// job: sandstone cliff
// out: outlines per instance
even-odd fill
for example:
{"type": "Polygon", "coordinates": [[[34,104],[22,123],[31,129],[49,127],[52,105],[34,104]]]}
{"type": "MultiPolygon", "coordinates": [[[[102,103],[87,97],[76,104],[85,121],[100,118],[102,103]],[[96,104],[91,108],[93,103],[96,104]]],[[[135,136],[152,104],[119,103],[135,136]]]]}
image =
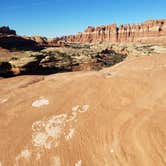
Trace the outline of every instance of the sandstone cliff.
{"type": "Polygon", "coordinates": [[[34,41],[38,46],[50,47],[63,46],[70,42],[87,43],[100,43],[104,42],[109,43],[124,43],[126,42],[131,43],[129,42],[138,43],[158,43],[165,44],[166,46],[166,19],[161,19],[163,20],[148,20],[141,24],[127,24],[118,26],[114,24],[103,26],[94,27],[90,26],[87,27],[83,33],[79,32],[78,34],[74,35],[64,36],[50,39],[45,37],[39,36],[19,36],[19,38],[16,34],[16,31],[12,30],[8,27],[0,27],[0,37],[8,36],[7,42],[11,40],[9,39],[15,38],[17,38],[13,40],[18,41],[17,43],[19,43],[23,41],[23,39],[30,42],[34,41]],[[22,39],[20,40],[17,39],[22,39]]]}
{"type": "Polygon", "coordinates": [[[111,43],[120,42],[132,42],[151,43],[162,43],[166,44],[166,19],[161,19],[163,20],[148,20],[141,24],[129,24],[117,26],[116,24],[95,27],[89,26],[84,32],[80,33],[80,32],[76,35],[72,35],[64,37],[62,40],[69,42],[91,43],[104,42],[113,42],[111,43]]]}

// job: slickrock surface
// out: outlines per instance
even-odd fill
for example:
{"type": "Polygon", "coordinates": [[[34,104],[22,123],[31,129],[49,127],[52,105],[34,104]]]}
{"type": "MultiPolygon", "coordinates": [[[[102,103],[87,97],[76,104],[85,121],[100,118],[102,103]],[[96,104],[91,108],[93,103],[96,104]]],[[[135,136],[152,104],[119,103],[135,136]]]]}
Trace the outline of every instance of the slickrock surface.
{"type": "Polygon", "coordinates": [[[141,56],[130,59],[130,58],[111,68],[107,68],[100,71],[78,72],[59,74],[47,76],[21,76],[0,80],[0,162],[2,166],[100,166],[117,166],[121,165],[126,166],[166,166],[166,129],[165,125],[166,119],[166,61],[165,54],[157,54],[153,56],[141,56]]]}

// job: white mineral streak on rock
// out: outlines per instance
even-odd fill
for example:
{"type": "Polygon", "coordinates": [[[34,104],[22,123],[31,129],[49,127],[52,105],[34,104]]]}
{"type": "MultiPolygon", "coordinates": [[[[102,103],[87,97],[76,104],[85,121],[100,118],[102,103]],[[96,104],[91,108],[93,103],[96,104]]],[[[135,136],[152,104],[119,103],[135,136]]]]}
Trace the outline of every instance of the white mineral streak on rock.
{"type": "Polygon", "coordinates": [[[114,153],[114,150],[112,149],[109,151],[112,153],[114,153]]]}
{"type": "Polygon", "coordinates": [[[16,157],[15,162],[15,166],[19,166],[19,164],[18,164],[20,159],[29,160],[31,156],[32,153],[27,149],[23,149],[25,150],[22,150],[20,154],[17,156],[16,157]]]}
{"type": "Polygon", "coordinates": [[[61,132],[64,126],[67,116],[66,114],[62,114],[57,116],[52,116],[50,117],[46,120],[41,120],[34,123],[33,122],[32,129],[33,130],[32,137],[32,142],[34,146],[41,147],[45,147],[45,148],[49,149],[53,146],[57,146],[58,142],[58,140],[61,136],[62,132],[61,132]]]}
{"type": "Polygon", "coordinates": [[[66,139],[66,142],[72,138],[75,131],[75,129],[74,128],[66,129],[68,128],[67,124],[70,124],[70,126],[72,121],[76,122],[78,119],[78,114],[81,114],[88,111],[89,107],[89,105],[83,105],[82,107],[78,105],[74,107],[73,107],[70,115],[66,114],[62,114],[54,116],[54,115],[49,117],[49,118],[37,121],[32,124],[32,145],[36,147],[49,149],[57,147],[59,144],[62,136],[63,137],[66,139]],[[64,130],[68,131],[68,133],[66,134],[64,134],[64,130]]]}
{"type": "Polygon", "coordinates": [[[82,112],[87,112],[89,108],[89,105],[83,105],[81,110],[79,111],[82,112]]]}
{"type": "Polygon", "coordinates": [[[32,105],[34,107],[40,107],[46,105],[50,104],[49,103],[48,99],[44,98],[40,98],[40,99],[33,102],[32,105]]]}
{"type": "Polygon", "coordinates": [[[81,166],[82,165],[82,161],[80,160],[76,162],[75,165],[76,166],[81,166]]]}
{"type": "Polygon", "coordinates": [[[36,160],[40,160],[41,158],[41,156],[39,152],[37,152],[36,155],[36,160]]]}
{"type": "Polygon", "coordinates": [[[8,98],[0,98],[0,104],[2,104],[8,101],[8,98]]]}
{"type": "Polygon", "coordinates": [[[57,156],[55,156],[51,158],[51,166],[61,166],[60,158],[57,156]]]}
{"type": "Polygon", "coordinates": [[[65,137],[66,140],[68,141],[69,140],[73,137],[75,130],[74,128],[70,128],[68,133],[65,137]]]}
{"type": "Polygon", "coordinates": [[[78,111],[80,107],[78,104],[76,107],[75,105],[72,109],[73,112],[78,111]]]}

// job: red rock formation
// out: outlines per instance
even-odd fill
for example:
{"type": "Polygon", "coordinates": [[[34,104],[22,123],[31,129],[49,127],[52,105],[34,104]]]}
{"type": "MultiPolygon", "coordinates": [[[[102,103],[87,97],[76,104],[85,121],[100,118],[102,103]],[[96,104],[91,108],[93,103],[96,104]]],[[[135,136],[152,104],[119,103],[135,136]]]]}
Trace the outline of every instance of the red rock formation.
{"type": "MultiPolygon", "coordinates": [[[[35,41],[37,43],[38,43],[39,46],[50,47],[63,46],[65,41],[66,41],[66,37],[62,37],[58,38],[59,37],[55,38],[48,38],[40,36],[25,36],[22,38],[35,41]]],[[[74,43],[74,40],[73,41],[74,43]]]]}
{"type": "Polygon", "coordinates": [[[40,46],[42,46],[42,44],[39,44],[43,42],[42,38],[38,37],[26,37],[18,36],[16,33],[16,31],[11,29],[7,26],[2,26],[4,27],[0,27],[0,47],[7,49],[22,50],[27,50],[40,49],[40,46]]]}
{"type": "MultiPolygon", "coordinates": [[[[57,38],[49,39],[45,37],[38,36],[24,37],[26,39],[32,40],[38,43],[38,45],[43,46],[63,46],[65,42],[73,42],[86,43],[90,43],[109,42],[114,43],[118,42],[122,43],[126,42],[155,43],[162,43],[166,44],[166,19],[161,19],[163,20],[148,20],[141,24],[132,24],[120,25],[119,27],[115,24],[103,26],[94,27],[90,26],[87,27],[84,32],[80,32],[76,35],[73,35],[65,36],[57,38]]],[[[1,28],[0,29],[0,33],[6,33],[10,34],[11,30],[7,27],[3,27],[1,28]]],[[[11,33],[14,33],[15,35],[15,31],[11,33]]]]}
{"type": "MultiPolygon", "coordinates": [[[[40,46],[46,46],[50,47],[59,46],[63,46],[65,42],[69,42],[88,43],[92,43],[107,42],[114,43],[118,42],[120,43],[124,42],[147,43],[164,43],[166,46],[166,19],[161,19],[163,20],[148,20],[141,24],[132,24],[120,25],[119,27],[115,24],[103,26],[94,27],[90,26],[87,27],[84,32],[79,32],[78,34],[74,35],[65,36],[57,38],[49,39],[48,38],[39,36],[23,37],[25,39],[32,40],[36,42],[40,46]]],[[[9,35],[16,35],[16,32],[8,27],[0,27],[0,36],[9,35]]]]}
{"type": "Polygon", "coordinates": [[[39,44],[40,46],[44,46],[47,45],[47,38],[46,37],[36,36],[23,36],[23,38],[28,40],[32,40],[39,44]]]}
{"type": "MultiPolygon", "coordinates": [[[[166,43],[166,20],[162,19],[163,20],[148,20],[141,24],[135,24],[129,25],[131,24],[124,25],[120,25],[118,28],[116,24],[115,24],[104,26],[95,27],[89,26],[88,27],[84,32],[80,33],[80,32],[76,35],[74,35],[66,36],[65,41],[72,42],[88,43],[107,42],[113,42],[111,43],[120,42],[134,42],[157,43],[166,43]]],[[[64,40],[64,38],[62,39],[60,38],[59,40],[64,40]]]]}

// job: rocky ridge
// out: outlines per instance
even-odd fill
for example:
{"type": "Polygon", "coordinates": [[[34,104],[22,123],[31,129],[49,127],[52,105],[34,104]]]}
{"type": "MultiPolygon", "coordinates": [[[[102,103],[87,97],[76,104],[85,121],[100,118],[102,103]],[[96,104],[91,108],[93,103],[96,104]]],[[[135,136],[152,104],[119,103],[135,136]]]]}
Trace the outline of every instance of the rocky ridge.
{"type": "Polygon", "coordinates": [[[84,32],[79,32],[79,33],[75,35],[71,35],[64,37],[58,40],[60,40],[70,42],[89,43],[108,42],[114,43],[118,42],[121,43],[125,42],[150,43],[159,43],[166,44],[166,19],[162,19],[160,20],[148,20],[141,24],[127,24],[118,26],[115,24],[108,25],[104,26],[99,26],[95,27],[89,26],[86,28],[84,32]]]}
{"type": "MultiPolygon", "coordinates": [[[[92,26],[88,26],[85,30],[84,32],[79,32],[78,34],[74,35],[64,36],[60,37],[50,38],[39,36],[18,36],[16,35],[16,31],[12,30],[8,27],[0,27],[0,37],[8,35],[10,35],[14,36],[15,40],[19,42],[21,37],[22,39],[20,40],[24,40],[33,41],[39,46],[46,47],[52,47],[63,46],[70,42],[79,43],[126,43],[124,42],[133,43],[160,43],[166,45],[166,19],[162,19],[160,20],[148,20],[141,24],[126,24],[118,26],[115,24],[94,27],[92,26]]],[[[0,46],[2,45],[0,42],[0,46]]]]}

